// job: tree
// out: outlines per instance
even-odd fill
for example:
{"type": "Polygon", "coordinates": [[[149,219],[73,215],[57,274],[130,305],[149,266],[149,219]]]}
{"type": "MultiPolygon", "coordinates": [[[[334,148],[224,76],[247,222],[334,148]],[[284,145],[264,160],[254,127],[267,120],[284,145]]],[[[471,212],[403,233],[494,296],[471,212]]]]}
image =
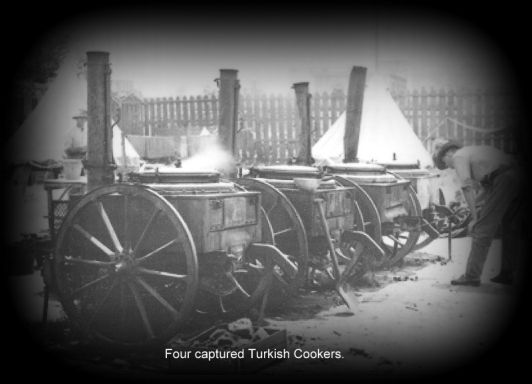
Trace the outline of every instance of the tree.
{"type": "Polygon", "coordinates": [[[67,50],[67,39],[63,36],[54,36],[38,44],[23,57],[16,78],[20,81],[26,83],[31,83],[46,84],[51,78],[55,77],[67,50]]]}

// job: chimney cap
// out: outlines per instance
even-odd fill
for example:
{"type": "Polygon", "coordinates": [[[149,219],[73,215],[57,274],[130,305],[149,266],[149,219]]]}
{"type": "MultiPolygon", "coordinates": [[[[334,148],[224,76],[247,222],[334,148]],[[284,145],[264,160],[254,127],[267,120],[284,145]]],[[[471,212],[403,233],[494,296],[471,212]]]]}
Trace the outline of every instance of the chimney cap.
{"type": "Polygon", "coordinates": [[[220,69],[220,72],[235,73],[239,72],[238,71],[237,69],[220,69]]]}

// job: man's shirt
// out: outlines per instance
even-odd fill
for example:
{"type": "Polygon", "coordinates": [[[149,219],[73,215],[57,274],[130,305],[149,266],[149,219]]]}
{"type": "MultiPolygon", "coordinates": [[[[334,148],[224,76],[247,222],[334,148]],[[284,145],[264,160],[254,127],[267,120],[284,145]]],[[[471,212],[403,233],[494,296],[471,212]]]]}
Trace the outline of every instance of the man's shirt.
{"type": "Polygon", "coordinates": [[[452,158],[452,168],[454,168],[463,187],[472,187],[478,190],[480,181],[487,175],[503,166],[513,166],[513,160],[510,156],[499,150],[490,146],[466,146],[456,151],[452,158]]]}

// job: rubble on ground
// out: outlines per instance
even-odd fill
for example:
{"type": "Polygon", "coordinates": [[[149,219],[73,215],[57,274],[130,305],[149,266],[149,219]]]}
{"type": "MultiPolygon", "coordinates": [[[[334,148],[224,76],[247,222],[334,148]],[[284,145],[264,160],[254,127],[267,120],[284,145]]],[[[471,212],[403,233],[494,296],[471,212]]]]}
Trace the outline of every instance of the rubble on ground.
{"type": "Polygon", "coordinates": [[[212,327],[190,339],[185,339],[178,337],[171,340],[168,345],[173,348],[183,348],[183,347],[195,349],[204,348],[229,349],[240,347],[252,344],[268,338],[273,330],[269,332],[263,327],[254,326],[249,318],[240,318],[230,323],[212,327]]]}

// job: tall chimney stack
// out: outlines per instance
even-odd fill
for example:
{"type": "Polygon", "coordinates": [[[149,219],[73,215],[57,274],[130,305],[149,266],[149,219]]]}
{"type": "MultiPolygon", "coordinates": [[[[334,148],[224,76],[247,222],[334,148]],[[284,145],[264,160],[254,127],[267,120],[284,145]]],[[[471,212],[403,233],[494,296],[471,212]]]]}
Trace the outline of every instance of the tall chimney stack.
{"type": "Polygon", "coordinates": [[[346,120],[344,138],[344,162],[357,162],[359,140],[361,125],[361,121],[367,69],[363,67],[354,66],[350,74],[347,99],[346,114],[346,120]]]}
{"type": "Polygon", "coordinates": [[[237,115],[238,117],[238,100],[240,84],[237,78],[238,70],[232,69],[220,69],[219,88],[219,110],[220,108],[219,137],[224,148],[230,151],[233,156],[235,155],[236,147],[237,115]]]}
{"type": "Polygon", "coordinates": [[[295,90],[297,107],[298,109],[300,121],[300,133],[299,150],[297,156],[297,163],[299,164],[312,165],[311,144],[310,110],[310,105],[309,82],[301,82],[299,83],[293,83],[293,89],[295,90]]]}
{"type": "Polygon", "coordinates": [[[87,94],[88,126],[87,159],[84,165],[87,171],[87,189],[90,191],[100,186],[114,183],[114,174],[115,164],[113,163],[112,142],[111,117],[111,100],[110,77],[111,72],[108,52],[87,52],[87,94]]]}

